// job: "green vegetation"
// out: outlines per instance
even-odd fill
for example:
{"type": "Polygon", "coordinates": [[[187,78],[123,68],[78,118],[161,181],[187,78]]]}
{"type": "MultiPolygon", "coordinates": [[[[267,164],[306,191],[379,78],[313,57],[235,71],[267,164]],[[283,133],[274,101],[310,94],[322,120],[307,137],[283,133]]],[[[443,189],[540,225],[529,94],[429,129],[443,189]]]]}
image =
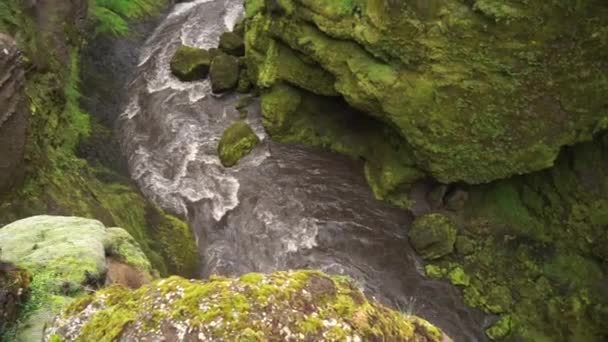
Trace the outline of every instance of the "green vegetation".
{"type": "Polygon", "coordinates": [[[158,15],[162,9],[166,6],[166,0],[89,0],[89,12],[97,33],[103,34],[124,35],[129,34],[129,20],[142,19],[153,16],[158,15]]]}
{"type": "Polygon", "coordinates": [[[212,340],[247,341],[283,340],[291,336],[306,340],[343,341],[349,339],[395,341],[441,341],[442,333],[426,321],[391,310],[373,301],[367,300],[362,293],[349,279],[342,277],[331,277],[317,271],[292,271],[269,274],[248,274],[236,279],[213,277],[208,282],[190,281],[176,277],[161,280],[135,291],[117,287],[108,288],[73,303],[51,328],[48,334],[61,335],[74,329],[82,333],[81,338],[87,340],[111,340],[126,333],[135,338],[147,334],[159,340],[165,330],[159,327],[180,327],[187,323],[186,338],[191,335],[195,337],[203,336],[212,340]],[[85,316],[85,310],[92,313],[85,316]]]}
{"type": "Polygon", "coordinates": [[[213,55],[210,51],[186,46],[180,46],[173,57],[170,63],[172,73],[182,81],[191,81],[203,79],[208,75],[213,55]]]}
{"type": "Polygon", "coordinates": [[[237,164],[239,160],[248,154],[259,144],[260,140],[248,124],[244,121],[237,121],[226,129],[219,143],[218,152],[222,164],[227,167],[231,167],[237,164]]]}

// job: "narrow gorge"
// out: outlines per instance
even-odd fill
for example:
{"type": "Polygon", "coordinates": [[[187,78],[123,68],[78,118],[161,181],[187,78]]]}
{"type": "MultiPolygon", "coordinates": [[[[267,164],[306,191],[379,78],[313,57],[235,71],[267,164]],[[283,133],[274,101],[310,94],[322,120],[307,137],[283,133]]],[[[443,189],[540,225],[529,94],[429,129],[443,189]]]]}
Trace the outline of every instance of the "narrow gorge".
{"type": "Polygon", "coordinates": [[[603,341],[608,339],[608,6],[603,0],[566,1],[474,0],[201,0],[169,2],[162,0],[7,0],[0,5],[0,227],[0,341],[603,341]]]}

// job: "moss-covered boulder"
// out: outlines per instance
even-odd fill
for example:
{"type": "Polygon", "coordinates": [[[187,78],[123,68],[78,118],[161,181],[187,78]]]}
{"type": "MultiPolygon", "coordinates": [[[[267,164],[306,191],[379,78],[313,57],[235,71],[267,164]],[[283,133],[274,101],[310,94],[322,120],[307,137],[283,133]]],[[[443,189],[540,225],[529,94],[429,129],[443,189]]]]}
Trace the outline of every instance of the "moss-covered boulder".
{"type": "Polygon", "coordinates": [[[246,40],[248,68],[260,88],[271,89],[282,81],[321,95],[337,92],[352,106],[394,128],[410,144],[417,166],[444,183],[458,181],[481,183],[551,167],[562,146],[591,139],[592,135],[608,126],[608,81],[605,77],[605,62],[608,58],[608,7],[605,2],[589,0],[574,3],[568,0],[523,2],[515,0],[463,1],[459,0],[425,1],[356,0],[350,1],[270,1],[248,0],[246,40]]]}
{"type": "Polygon", "coordinates": [[[24,340],[39,340],[42,333],[42,327],[51,316],[76,296],[86,291],[100,287],[108,282],[107,274],[128,273],[128,277],[121,278],[115,277],[114,281],[129,286],[136,287],[151,280],[153,271],[149,262],[133,238],[121,228],[107,228],[99,221],[76,217],[36,216],[15,222],[0,228],[0,247],[3,259],[14,263],[32,273],[31,294],[27,312],[20,318],[21,322],[18,328],[17,338],[24,340]],[[138,277],[137,282],[122,282],[121,279],[132,279],[138,277]]]}
{"type": "Polygon", "coordinates": [[[225,54],[218,54],[212,61],[210,69],[210,75],[213,93],[219,93],[232,90],[238,86],[240,66],[238,58],[225,54]]]}
{"type": "Polygon", "coordinates": [[[172,73],[182,81],[193,81],[203,79],[208,75],[213,56],[210,52],[206,50],[182,45],[178,48],[171,61],[170,66],[172,73]]]}
{"type": "Polygon", "coordinates": [[[218,147],[218,153],[221,161],[224,166],[229,167],[236,165],[240,159],[250,153],[257,144],[259,144],[260,140],[248,124],[244,121],[237,121],[227,128],[223,134],[218,147]]]}
{"type": "Polygon", "coordinates": [[[44,341],[122,341],[145,340],[230,341],[442,341],[441,331],[422,319],[391,310],[365,297],[354,284],[345,277],[331,277],[317,271],[290,271],[266,275],[254,273],[245,275],[238,279],[213,277],[208,281],[196,281],[173,277],[159,281],[135,291],[119,287],[106,288],[92,296],[81,298],[68,308],[45,332],[44,341]]]}
{"type": "MultiPolygon", "coordinates": [[[[31,279],[31,275],[27,271],[12,264],[0,261],[0,340],[2,337],[2,333],[8,329],[16,322],[19,317],[20,311],[28,296],[31,279]]],[[[1,258],[1,250],[0,253],[1,258]]]]}
{"type": "Polygon", "coordinates": [[[440,258],[453,252],[457,233],[457,229],[454,223],[447,217],[441,214],[436,213],[422,216],[416,219],[413,223],[409,233],[409,238],[412,245],[417,252],[425,259],[431,260],[440,258]]]}
{"type": "Polygon", "coordinates": [[[220,36],[219,49],[230,55],[238,57],[245,55],[245,47],[243,37],[238,34],[234,32],[225,32],[220,36]]]}

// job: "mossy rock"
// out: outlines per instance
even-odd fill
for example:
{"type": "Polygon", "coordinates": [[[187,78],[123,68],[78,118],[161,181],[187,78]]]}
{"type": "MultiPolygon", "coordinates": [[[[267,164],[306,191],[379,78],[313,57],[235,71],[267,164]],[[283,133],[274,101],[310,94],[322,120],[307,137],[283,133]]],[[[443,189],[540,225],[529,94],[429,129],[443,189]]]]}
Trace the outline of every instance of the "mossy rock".
{"type": "Polygon", "coordinates": [[[17,264],[27,269],[36,276],[42,273],[52,274],[54,278],[54,284],[49,290],[59,293],[64,290],[65,284],[69,284],[73,291],[78,291],[93,277],[103,277],[106,266],[106,256],[112,255],[141,271],[149,274],[152,270],[150,263],[135,241],[127,232],[120,228],[106,228],[100,221],[75,217],[43,216],[37,216],[21,220],[0,228],[0,247],[3,259],[17,264]]]}
{"type": "Polygon", "coordinates": [[[256,145],[259,144],[260,140],[255,133],[247,123],[243,121],[237,121],[227,128],[223,134],[218,147],[218,154],[223,165],[227,167],[231,167],[237,164],[239,160],[251,152],[256,145]]]}
{"type": "Polygon", "coordinates": [[[202,49],[182,45],[176,51],[170,63],[171,72],[182,81],[193,81],[203,79],[208,75],[213,56],[209,51],[202,49]]]}
{"type": "Polygon", "coordinates": [[[183,331],[183,340],[244,341],[376,341],[442,341],[443,333],[423,319],[391,310],[372,300],[368,300],[363,294],[347,277],[332,277],[316,271],[292,271],[274,273],[268,275],[253,273],[234,279],[213,276],[209,281],[197,281],[173,277],[159,281],[135,291],[119,287],[104,289],[93,295],[79,299],[72,305],[46,329],[43,342],[58,341],[68,342],[78,340],[96,341],[172,340],[176,331],[183,331]]]}
{"type": "Polygon", "coordinates": [[[245,55],[245,47],[243,37],[238,34],[234,32],[225,32],[220,36],[219,49],[228,54],[234,56],[239,57],[245,55]]]}
{"type": "Polygon", "coordinates": [[[337,1],[271,1],[247,0],[246,4],[247,30],[245,36],[248,67],[260,88],[271,88],[281,82],[287,82],[310,91],[335,90],[352,106],[396,129],[412,148],[417,166],[444,184],[459,181],[477,184],[544,169],[552,166],[561,148],[579,142],[590,140],[594,134],[608,127],[608,99],[604,95],[608,90],[604,61],[608,58],[608,6],[600,1],[578,1],[527,2],[494,0],[474,1],[449,0],[441,1],[391,1],[369,0],[337,1]],[[310,82],[326,83],[328,87],[313,89],[310,82]],[[300,64],[300,68],[284,68],[285,64],[300,64]],[[311,79],[312,74],[325,76],[311,79]]]}
{"type": "Polygon", "coordinates": [[[409,240],[416,251],[420,254],[422,258],[429,260],[437,259],[452,253],[454,249],[454,245],[456,240],[457,229],[455,225],[449,218],[442,214],[434,213],[417,218],[413,223],[409,233],[409,240]]]}
{"type": "Polygon", "coordinates": [[[225,54],[220,54],[212,59],[210,70],[210,75],[213,93],[219,93],[231,90],[237,87],[239,79],[239,73],[240,69],[239,64],[239,58],[225,54]]]}

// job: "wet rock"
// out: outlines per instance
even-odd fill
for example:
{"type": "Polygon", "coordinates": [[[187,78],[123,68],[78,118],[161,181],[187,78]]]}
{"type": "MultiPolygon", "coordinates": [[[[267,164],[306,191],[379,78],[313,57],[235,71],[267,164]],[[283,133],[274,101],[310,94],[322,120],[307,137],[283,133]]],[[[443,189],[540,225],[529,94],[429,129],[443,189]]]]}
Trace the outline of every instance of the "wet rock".
{"type": "Polygon", "coordinates": [[[440,330],[420,318],[391,310],[368,298],[345,277],[331,277],[316,271],[289,271],[266,275],[254,273],[245,275],[237,279],[213,277],[208,281],[187,280],[177,277],[161,280],[135,291],[119,287],[112,287],[76,301],[46,329],[43,341],[107,340],[118,341],[158,341],[162,340],[209,341],[369,341],[379,340],[394,341],[442,341],[442,334],[440,330]]]}
{"type": "Polygon", "coordinates": [[[173,74],[182,81],[193,81],[203,79],[208,75],[213,55],[207,50],[195,48],[187,46],[180,46],[173,57],[170,63],[170,67],[173,74]]]}
{"type": "Polygon", "coordinates": [[[219,45],[219,49],[230,55],[238,57],[244,56],[245,52],[245,47],[243,37],[234,32],[226,32],[221,35],[219,45]]]}
{"type": "Polygon", "coordinates": [[[24,159],[26,143],[26,131],[28,123],[29,111],[24,91],[25,80],[23,67],[21,61],[21,55],[13,39],[6,35],[0,33],[0,194],[4,193],[20,184],[23,180],[25,171],[24,166],[24,159]]]}
{"type": "Polygon", "coordinates": [[[446,196],[444,200],[446,209],[454,211],[458,211],[464,208],[468,199],[468,192],[460,189],[455,189],[446,196]]]}
{"type": "Polygon", "coordinates": [[[224,166],[229,167],[236,165],[240,159],[251,152],[251,151],[260,141],[256,134],[246,122],[242,121],[237,121],[226,129],[220,141],[218,149],[219,156],[221,161],[224,166]]]}
{"type": "MultiPolygon", "coordinates": [[[[0,333],[4,331],[17,321],[21,307],[25,302],[28,296],[31,279],[31,275],[26,271],[10,263],[0,262],[0,333]]],[[[1,258],[1,250],[0,255],[1,258]]]]}
{"type": "Polygon", "coordinates": [[[239,74],[239,59],[233,56],[224,54],[220,54],[213,59],[210,69],[210,74],[212,85],[212,89],[214,93],[219,93],[231,90],[238,86],[239,74]]]}
{"type": "Polygon", "coordinates": [[[465,236],[459,235],[456,239],[455,246],[457,253],[463,255],[468,255],[474,252],[475,250],[475,241],[470,238],[465,236]]]}
{"type": "Polygon", "coordinates": [[[253,85],[248,75],[247,70],[242,70],[240,74],[240,75],[236,91],[240,93],[248,93],[253,87],[253,85]]]}
{"type": "Polygon", "coordinates": [[[415,220],[409,233],[409,238],[415,250],[425,259],[431,260],[440,258],[453,252],[456,239],[457,229],[454,223],[448,218],[441,214],[436,213],[420,217],[415,220]]]}

